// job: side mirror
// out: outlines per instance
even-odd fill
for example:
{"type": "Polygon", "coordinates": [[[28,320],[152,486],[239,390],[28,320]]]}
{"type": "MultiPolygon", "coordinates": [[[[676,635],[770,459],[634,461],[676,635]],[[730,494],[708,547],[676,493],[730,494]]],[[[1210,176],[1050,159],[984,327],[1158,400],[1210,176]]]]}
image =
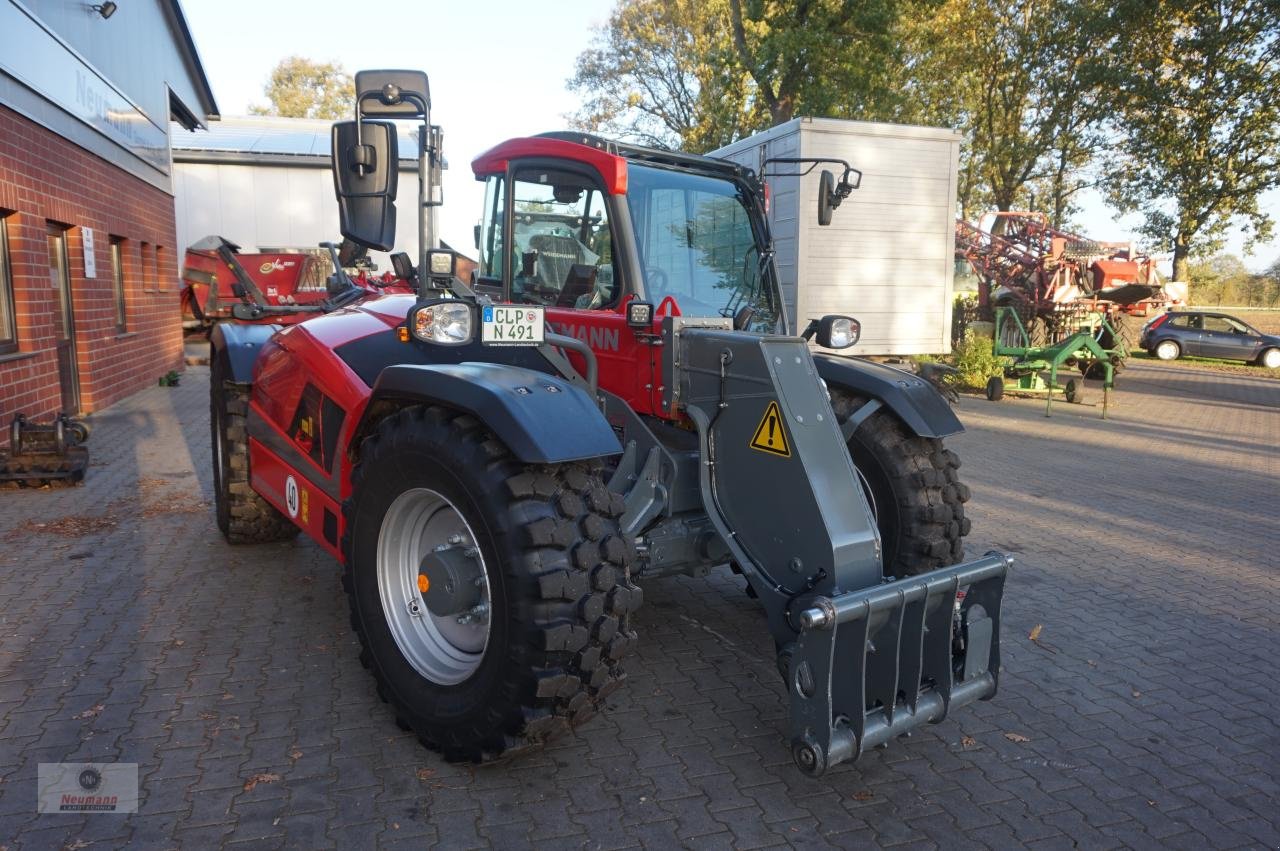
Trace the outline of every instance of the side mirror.
{"type": "Polygon", "coordinates": [[[389,251],[394,247],[396,224],[395,202],[399,161],[397,137],[393,124],[387,122],[337,122],[332,127],[331,143],[334,185],[339,207],[341,234],[347,239],[374,250],[389,251]]]}
{"type": "Polygon", "coordinates": [[[475,249],[479,250],[481,245],[481,239],[482,227],[479,223],[473,226],[473,240],[475,249]]]}
{"type": "Polygon", "coordinates": [[[823,170],[820,175],[818,199],[818,224],[825,227],[831,224],[833,211],[839,204],[841,199],[836,198],[835,189],[835,179],[833,173],[828,170],[823,170]]]}

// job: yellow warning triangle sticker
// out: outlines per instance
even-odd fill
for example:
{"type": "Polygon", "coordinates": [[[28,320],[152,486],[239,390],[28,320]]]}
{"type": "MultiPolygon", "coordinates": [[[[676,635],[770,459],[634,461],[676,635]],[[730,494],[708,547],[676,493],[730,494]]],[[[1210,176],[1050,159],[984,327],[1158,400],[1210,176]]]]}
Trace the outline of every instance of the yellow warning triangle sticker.
{"type": "Polygon", "coordinates": [[[754,449],[785,457],[791,457],[789,441],[777,401],[771,401],[765,412],[764,416],[750,442],[749,446],[754,449]]]}

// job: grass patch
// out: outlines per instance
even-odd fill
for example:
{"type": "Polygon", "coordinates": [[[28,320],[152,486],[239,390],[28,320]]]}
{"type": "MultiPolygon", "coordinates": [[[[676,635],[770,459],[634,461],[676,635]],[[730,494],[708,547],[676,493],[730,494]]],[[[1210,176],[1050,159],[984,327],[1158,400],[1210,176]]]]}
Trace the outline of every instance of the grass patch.
{"type": "Polygon", "coordinates": [[[1280,370],[1268,368],[1239,361],[1189,356],[1183,356],[1175,361],[1162,361],[1142,350],[1136,349],[1130,352],[1130,359],[1137,362],[1166,363],[1211,371],[1267,378],[1280,379],[1280,370]]]}

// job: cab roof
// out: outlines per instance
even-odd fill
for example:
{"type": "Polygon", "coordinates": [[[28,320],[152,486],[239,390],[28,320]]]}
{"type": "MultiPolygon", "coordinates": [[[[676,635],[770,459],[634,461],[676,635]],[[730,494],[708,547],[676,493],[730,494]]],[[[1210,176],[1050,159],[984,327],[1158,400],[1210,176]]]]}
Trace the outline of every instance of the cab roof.
{"type": "Polygon", "coordinates": [[[597,170],[610,194],[625,194],[627,190],[626,163],[633,162],[670,167],[692,172],[744,179],[755,176],[751,170],[729,160],[623,143],[588,134],[569,131],[557,131],[508,140],[483,153],[472,161],[473,174],[480,178],[504,172],[511,160],[541,157],[570,160],[591,165],[597,170]]]}

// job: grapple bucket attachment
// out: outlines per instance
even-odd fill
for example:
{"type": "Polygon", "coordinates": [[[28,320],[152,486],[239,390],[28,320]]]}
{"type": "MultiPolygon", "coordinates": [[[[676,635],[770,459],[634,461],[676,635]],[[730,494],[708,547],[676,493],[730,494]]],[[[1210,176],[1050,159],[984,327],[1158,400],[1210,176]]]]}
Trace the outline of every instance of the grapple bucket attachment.
{"type": "Polygon", "coordinates": [[[1004,580],[1012,559],[995,552],[979,560],[837,596],[815,598],[799,616],[801,632],[789,657],[787,684],[791,703],[791,743],[797,766],[816,777],[835,764],[856,758],[864,751],[923,724],[942,722],[951,708],[991,697],[996,691],[999,666],[999,610],[1004,580]]]}
{"type": "MultiPolygon", "coordinates": [[[[702,454],[701,491],[707,514],[765,609],[785,674],[791,707],[791,744],[800,769],[815,775],[915,727],[944,719],[951,707],[993,696],[997,685],[999,608],[1010,560],[999,554],[905,579],[884,581],[880,536],[839,425],[803,339],[759,336],[706,328],[677,328],[679,335],[680,401],[698,429],[702,454]]],[[[901,383],[924,381],[904,372],[901,383]]]]}

